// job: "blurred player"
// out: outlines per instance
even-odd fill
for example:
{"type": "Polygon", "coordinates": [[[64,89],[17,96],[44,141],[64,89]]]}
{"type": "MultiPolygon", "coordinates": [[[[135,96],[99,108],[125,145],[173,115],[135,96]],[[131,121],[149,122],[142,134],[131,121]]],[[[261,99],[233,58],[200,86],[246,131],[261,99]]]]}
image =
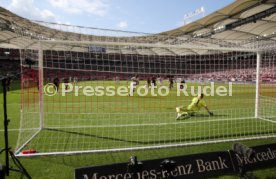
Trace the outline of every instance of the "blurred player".
{"type": "Polygon", "coordinates": [[[200,85],[203,86],[204,86],[204,81],[203,77],[200,77],[199,80],[200,85]]]}
{"type": "Polygon", "coordinates": [[[151,79],[151,86],[152,84],[155,88],[156,84],[156,77],[154,75],[151,79]]]}
{"type": "Polygon", "coordinates": [[[117,76],[115,78],[116,85],[117,83],[119,86],[120,82],[120,78],[121,77],[117,76]]]}
{"type": "Polygon", "coordinates": [[[130,87],[131,93],[130,91],[129,96],[132,96],[135,91],[136,87],[139,83],[138,75],[135,75],[135,76],[131,78],[130,87]]]}
{"type": "Polygon", "coordinates": [[[59,88],[59,84],[60,82],[58,77],[56,77],[55,79],[54,77],[53,84],[55,85],[57,92],[59,88]]]}
{"type": "Polygon", "coordinates": [[[151,78],[149,76],[147,79],[147,87],[150,88],[151,86],[151,78]]]}
{"type": "Polygon", "coordinates": [[[177,120],[181,119],[188,118],[195,115],[203,106],[207,112],[208,112],[210,116],[212,116],[214,115],[208,108],[204,100],[203,101],[204,95],[205,94],[201,94],[198,96],[193,98],[193,99],[190,105],[187,106],[189,107],[185,107],[181,106],[176,108],[177,116],[177,120]]]}
{"type": "Polygon", "coordinates": [[[158,85],[161,86],[162,86],[162,77],[160,76],[158,76],[157,81],[158,85]]]}
{"type": "Polygon", "coordinates": [[[185,82],[184,78],[181,78],[180,85],[180,89],[184,89],[185,82]]]}
{"type": "Polygon", "coordinates": [[[77,77],[73,77],[73,82],[74,86],[77,85],[78,81],[78,78],[77,77]]]}
{"type": "Polygon", "coordinates": [[[171,91],[172,89],[174,84],[174,80],[172,76],[170,76],[169,79],[169,87],[171,91]]]}
{"type": "Polygon", "coordinates": [[[65,88],[67,91],[68,88],[69,80],[66,76],[63,81],[64,81],[65,88]]]}

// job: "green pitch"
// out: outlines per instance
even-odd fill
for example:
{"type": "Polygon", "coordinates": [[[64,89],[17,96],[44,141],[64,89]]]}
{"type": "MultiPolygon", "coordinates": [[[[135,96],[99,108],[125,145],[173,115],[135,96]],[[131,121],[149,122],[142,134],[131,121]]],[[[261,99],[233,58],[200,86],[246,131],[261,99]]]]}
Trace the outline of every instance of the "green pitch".
{"type": "MultiPolygon", "coordinates": [[[[24,149],[36,149],[39,153],[52,152],[74,152],[88,150],[106,150],[154,146],[183,144],[184,143],[206,142],[239,138],[248,138],[262,136],[269,136],[275,134],[276,130],[276,123],[254,118],[255,112],[255,86],[250,84],[236,85],[232,86],[231,96],[222,96],[207,97],[204,99],[215,116],[210,117],[204,110],[200,112],[190,119],[178,121],[176,119],[175,107],[181,105],[187,106],[193,97],[191,93],[197,89],[199,85],[195,83],[188,83],[187,91],[189,96],[185,96],[182,92],[178,97],[176,87],[165,96],[154,96],[150,93],[146,96],[140,96],[136,93],[132,96],[121,96],[117,95],[113,96],[85,96],[80,89],[76,94],[76,90],[62,94],[61,90],[54,96],[50,96],[44,95],[44,119],[43,123],[44,127],[24,149]]],[[[24,129],[35,128],[39,128],[40,123],[38,109],[37,89],[28,89],[28,97],[23,100],[29,102],[24,105],[23,113],[24,117],[24,122],[29,125],[24,129]]],[[[123,81],[118,84],[112,81],[87,81],[78,83],[78,87],[84,88],[89,85],[93,87],[100,86],[106,87],[109,86],[127,86],[127,82],[123,81]]],[[[27,130],[21,133],[22,144],[38,130],[27,130]]],[[[222,86],[228,89],[228,85],[217,83],[215,87],[222,86]]],[[[275,110],[272,106],[264,106],[268,109],[275,110]]],[[[142,81],[139,86],[144,86],[146,82],[142,81]]],[[[165,82],[164,86],[169,86],[165,82]]],[[[269,90],[273,91],[273,87],[269,90]]]]}
{"type": "MultiPolygon", "coordinates": [[[[177,97],[176,92],[174,88],[167,97],[153,97],[149,95],[143,97],[135,95],[131,97],[128,96],[124,97],[117,96],[111,97],[98,97],[94,96],[88,97],[81,95],[77,97],[71,92],[64,97],[59,94],[53,97],[44,96],[45,103],[44,104],[44,128],[24,149],[35,149],[39,152],[74,151],[83,150],[92,150],[134,147],[143,147],[155,145],[187,143],[191,142],[202,141],[226,140],[235,137],[250,137],[275,135],[276,131],[276,124],[268,121],[254,118],[255,98],[255,85],[233,85],[233,97],[206,97],[205,101],[210,108],[216,115],[210,118],[204,111],[187,120],[176,121],[175,107],[181,105],[188,105],[193,97],[177,97]]],[[[137,155],[140,160],[202,152],[222,150],[226,150],[230,148],[232,143],[222,143],[220,144],[215,144],[165,149],[110,153],[78,155],[68,156],[42,157],[22,159],[23,163],[34,178],[73,178],[73,168],[89,165],[97,165],[118,162],[123,162],[127,161],[129,156],[133,154],[137,155]]],[[[11,120],[9,127],[10,146],[15,149],[18,133],[20,114],[20,90],[8,91],[8,115],[11,120]]],[[[260,113],[269,112],[270,121],[276,120],[270,116],[276,113],[275,99],[269,106],[266,100],[261,101],[265,109],[260,108],[260,113]]],[[[113,81],[98,81],[96,82],[81,82],[77,85],[90,85],[94,86],[99,85],[117,85],[113,81]]],[[[244,143],[252,146],[265,143],[276,142],[276,139],[261,139],[263,140],[248,141],[244,143]]],[[[275,97],[270,95],[275,93],[275,88],[266,88],[262,91],[265,97],[275,97]]],[[[267,177],[276,176],[272,169],[263,171],[267,177]]],[[[0,163],[3,163],[4,158],[2,153],[0,163]]],[[[263,174],[256,172],[257,176],[263,177],[263,174]]],[[[37,127],[38,123],[34,123],[32,127],[37,127]]],[[[3,137],[0,141],[3,147],[3,137]]],[[[121,85],[127,85],[125,81],[121,85]]],[[[189,82],[188,87],[193,86],[189,82]]],[[[13,178],[19,175],[13,174],[13,178]]],[[[16,90],[16,85],[12,87],[16,90]]],[[[143,81],[141,85],[146,84],[143,81]]],[[[0,109],[2,112],[2,105],[0,109]]]]}

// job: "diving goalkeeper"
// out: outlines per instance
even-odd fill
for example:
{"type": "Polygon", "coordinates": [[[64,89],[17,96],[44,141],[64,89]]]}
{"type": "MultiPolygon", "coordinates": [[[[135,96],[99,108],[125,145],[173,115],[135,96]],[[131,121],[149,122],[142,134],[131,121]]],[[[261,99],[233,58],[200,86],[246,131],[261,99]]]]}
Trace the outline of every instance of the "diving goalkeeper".
{"type": "Polygon", "coordinates": [[[182,106],[176,108],[177,116],[177,120],[185,118],[188,118],[195,115],[196,112],[200,111],[200,110],[203,106],[207,112],[208,112],[210,116],[212,116],[214,115],[208,108],[204,100],[203,101],[204,95],[205,94],[201,94],[198,96],[193,98],[191,104],[186,107],[182,106]]]}

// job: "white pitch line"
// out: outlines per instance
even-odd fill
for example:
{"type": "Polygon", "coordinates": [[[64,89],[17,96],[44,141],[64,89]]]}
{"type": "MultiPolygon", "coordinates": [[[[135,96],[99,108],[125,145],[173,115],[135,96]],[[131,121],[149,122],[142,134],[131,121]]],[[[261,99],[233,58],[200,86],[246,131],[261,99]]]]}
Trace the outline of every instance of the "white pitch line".
{"type": "MultiPolygon", "coordinates": [[[[9,132],[18,131],[21,129],[8,129],[9,132]]],[[[5,130],[0,130],[0,132],[3,132],[5,130]]]]}
{"type": "Polygon", "coordinates": [[[127,124],[111,125],[107,125],[89,126],[79,126],[61,127],[54,127],[56,126],[51,127],[51,126],[45,128],[54,129],[66,129],[89,128],[103,128],[120,127],[134,127],[151,126],[156,126],[171,125],[188,124],[200,123],[213,122],[218,122],[236,120],[240,120],[253,119],[253,117],[251,118],[243,118],[227,119],[223,119],[207,120],[195,121],[181,122],[163,123],[156,123],[138,124],[127,124]]]}
{"type": "MultiPolygon", "coordinates": [[[[41,128],[30,128],[28,129],[8,129],[9,132],[18,131],[28,131],[37,130],[41,128]]],[[[0,130],[0,132],[1,132],[5,131],[3,130],[4,129],[0,130]]]]}
{"type": "Polygon", "coordinates": [[[259,117],[259,119],[270,122],[275,123],[276,123],[276,119],[275,121],[273,120],[271,120],[259,117]]]}
{"type": "Polygon", "coordinates": [[[215,144],[225,142],[231,142],[248,140],[265,139],[271,138],[275,138],[275,136],[259,136],[257,137],[249,137],[235,138],[231,138],[219,140],[212,140],[193,142],[189,142],[170,144],[166,144],[168,145],[163,144],[150,146],[134,147],[128,148],[123,148],[103,149],[92,149],[80,151],[72,151],[52,152],[48,152],[38,153],[28,154],[16,153],[16,156],[19,157],[32,157],[39,156],[62,155],[60,154],[67,155],[79,154],[94,153],[102,153],[113,152],[132,151],[137,150],[156,149],[165,148],[174,147],[193,146],[205,144],[215,144]]]}

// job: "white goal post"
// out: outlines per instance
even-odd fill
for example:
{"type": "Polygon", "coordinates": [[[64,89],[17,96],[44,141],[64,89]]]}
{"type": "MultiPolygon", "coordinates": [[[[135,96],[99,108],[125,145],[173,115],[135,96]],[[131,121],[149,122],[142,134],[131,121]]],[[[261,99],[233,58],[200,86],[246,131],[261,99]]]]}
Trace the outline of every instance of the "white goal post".
{"type": "Polygon", "coordinates": [[[276,48],[275,44],[267,40],[228,41],[213,39],[189,38],[184,40],[162,35],[144,35],[132,37],[91,37],[84,35],[79,39],[74,39],[76,35],[68,33],[68,40],[51,39],[38,41],[27,48],[21,50],[22,87],[21,92],[21,122],[16,154],[18,156],[53,155],[149,149],[234,141],[276,137],[276,48]],[[175,108],[183,105],[185,109],[202,90],[206,88],[204,101],[208,107],[215,115],[211,116],[203,109],[186,119],[176,121],[176,113],[175,108]],[[132,96],[130,90],[120,96],[116,90],[122,87],[129,88],[133,83],[135,77],[135,89],[132,96]],[[149,94],[139,96],[139,92],[145,94],[145,91],[163,92],[168,88],[168,94],[156,96],[149,94]],[[178,91],[180,85],[184,85],[188,95],[178,91]],[[98,87],[102,89],[110,88],[115,90],[115,94],[103,90],[97,91],[98,87]],[[213,86],[215,95],[207,95],[213,86]],[[26,64],[26,59],[32,60],[33,65],[26,64]],[[90,95],[84,94],[83,88],[88,90],[90,95]],[[216,92],[226,90],[222,96],[216,92]],[[24,81],[29,81],[27,86],[24,81]]]}

